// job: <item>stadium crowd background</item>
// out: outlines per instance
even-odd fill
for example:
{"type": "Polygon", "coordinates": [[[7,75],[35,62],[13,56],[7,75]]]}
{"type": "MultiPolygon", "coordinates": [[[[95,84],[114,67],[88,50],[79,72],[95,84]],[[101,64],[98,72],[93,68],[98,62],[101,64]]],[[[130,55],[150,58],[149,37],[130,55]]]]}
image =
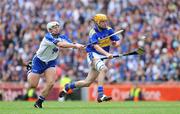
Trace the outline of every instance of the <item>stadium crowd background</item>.
{"type": "MultiPolygon", "coordinates": [[[[176,81],[180,80],[180,48],[179,44],[180,38],[180,0],[104,0],[1,0],[0,9],[0,81],[9,82],[27,82],[26,70],[26,66],[25,66],[32,57],[38,48],[39,44],[43,37],[46,31],[46,23],[52,20],[58,20],[62,25],[63,33],[69,36],[73,41],[85,44],[87,43],[88,35],[89,31],[92,26],[91,18],[97,13],[103,13],[107,14],[110,20],[110,24],[116,31],[128,24],[125,34],[121,38],[121,45],[118,49],[112,48],[112,53],[123,53],[134,49],[140,46],[144,47],[146,51],[145,55],[140,57],[136,56],[132,56],[119,59],[114,59],[107,62],[109,69],[109,75],[106,79],[107,83],[127,81],[155,82],[158,81],[176,81]],[[139,37],[144,34],[149,34],[148,39],[146,40],[140,40],[139,37]]],[[[68,75],[74,80],[78,80],[86,77],[88,70],[88,65],[86,61],[86,54],[77,50],[72,50],[62,49],[58,61],[57,71],[58,76],[57,79],[64,75],[68,75]]]]}

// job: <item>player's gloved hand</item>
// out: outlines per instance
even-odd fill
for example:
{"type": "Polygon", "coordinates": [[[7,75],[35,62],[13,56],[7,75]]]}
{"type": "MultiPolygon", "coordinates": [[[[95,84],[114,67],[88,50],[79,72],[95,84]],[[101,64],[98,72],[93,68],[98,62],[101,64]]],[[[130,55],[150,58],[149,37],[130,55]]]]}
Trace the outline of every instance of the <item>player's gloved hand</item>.
{"type": "Polygon", "coordinates": [[[29,61],[26,67],[27,71],[30,71],[32,68],[32,61],[29,61]]]}
{"type": "Polygon", "coordinates": [[[84,49],[85,47],[86,46],[81,44],[75,43],[75,48],[80,49],[84,49]]]}
{"type": "Polygon", "coordinates": [[[109,59],[112,59],[113,57],[113,55],[109,53],[106,55],[109,59]]]}

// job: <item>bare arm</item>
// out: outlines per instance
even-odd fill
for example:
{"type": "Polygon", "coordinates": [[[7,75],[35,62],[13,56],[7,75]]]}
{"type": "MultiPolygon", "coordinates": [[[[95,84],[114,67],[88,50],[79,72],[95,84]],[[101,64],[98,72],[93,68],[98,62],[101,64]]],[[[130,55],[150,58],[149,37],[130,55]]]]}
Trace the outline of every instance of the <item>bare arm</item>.
{"type": "Polygon", "coordinates": [[[59,43],[58,41],[57,46],[64,48],[75,48],[76,47],[74,43],[70,43],[63,41],[60,42],[59,43]]]}
{"type": "Polygon", "coordinates": [[[98,45],[96,44],[95,46],[94,44],[94,48],[100,53],[104,55],[108,55],[110,53],[107,52],[98,45]]]}
{"type": "Polygon", "coordinates": [[[100,53],[110,58],[112,58],[114,56],[103,49],[97,44],[93,46],[95,47],[94,48],[100,53]]]}
{"type": "Polygon", "coordinates": [[[57,46],[64,48],[74,48],[83,49],[84,47],[84,45],[76,43],[69,43],[65,41],[60,41],[62,42],[59,42],[58,41],[57,46]]]}

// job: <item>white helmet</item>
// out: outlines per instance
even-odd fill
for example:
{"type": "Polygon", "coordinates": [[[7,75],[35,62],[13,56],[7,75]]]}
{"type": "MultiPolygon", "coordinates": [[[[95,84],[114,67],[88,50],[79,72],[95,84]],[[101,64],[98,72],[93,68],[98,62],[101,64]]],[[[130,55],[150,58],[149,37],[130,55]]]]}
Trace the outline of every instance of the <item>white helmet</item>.
{"type": "Polygon", "coordinates": [[[46,26],[48,31],[54,27],[55,26],[60,26],[60,24],[56,21],[52,21],[48,23],[47,26],[46,26]]]}

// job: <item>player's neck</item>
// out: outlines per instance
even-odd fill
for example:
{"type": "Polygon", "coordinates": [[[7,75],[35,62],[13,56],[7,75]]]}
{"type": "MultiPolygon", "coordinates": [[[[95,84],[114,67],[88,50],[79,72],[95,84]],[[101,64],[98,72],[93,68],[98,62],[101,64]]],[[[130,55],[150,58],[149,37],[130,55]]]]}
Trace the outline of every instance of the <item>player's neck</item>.
{"type": "Polygon", "coordinates": [[[58,38],[59,34],[53,34],[51,35],[55,38],[58,38]]]}
{"type": "Polygon", "coordinates": [[[102,31],[106,29],[106,28],[99,27],[98,25],[95,25],[95,27],[98,31],[102,31]]]}

